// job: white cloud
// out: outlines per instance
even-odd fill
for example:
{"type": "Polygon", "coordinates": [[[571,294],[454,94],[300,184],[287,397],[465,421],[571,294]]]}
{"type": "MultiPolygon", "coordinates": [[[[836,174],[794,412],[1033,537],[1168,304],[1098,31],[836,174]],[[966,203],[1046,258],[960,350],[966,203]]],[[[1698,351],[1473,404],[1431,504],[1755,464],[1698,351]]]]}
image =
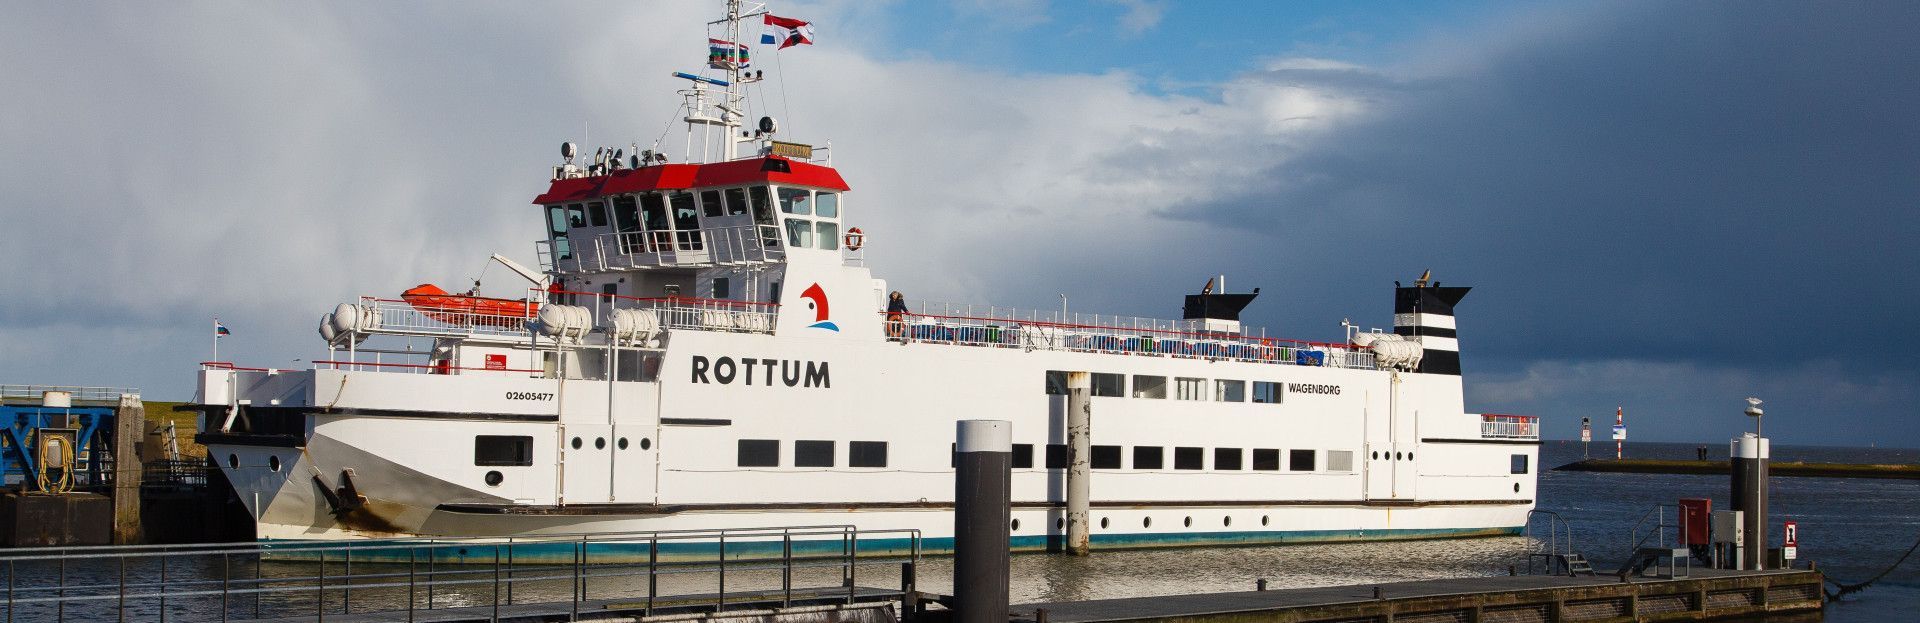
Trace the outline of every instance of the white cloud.
{"type": "Polygon", "coordinates": [[[1167,8],[1167,3],[1162,0],[1104,0],[1108,3],[1121,6],[1124,10],[1118,18],[1117,23],[1122,32],[1131,35],[1139,35],[1158,26],[1163,19],[1167,8]]]}

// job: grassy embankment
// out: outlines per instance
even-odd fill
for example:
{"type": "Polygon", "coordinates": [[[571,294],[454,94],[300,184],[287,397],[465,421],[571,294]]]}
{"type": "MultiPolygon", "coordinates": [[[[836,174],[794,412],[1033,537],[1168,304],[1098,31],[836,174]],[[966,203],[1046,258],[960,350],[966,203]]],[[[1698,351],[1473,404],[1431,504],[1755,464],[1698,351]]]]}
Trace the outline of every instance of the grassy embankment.
{"type": "Polygon", "coordinates": [[[172,407],[184,403],[176,402],[154,401],[143,400],[147,420],[151,422],[172,421],[176,428],[180,450],[184,457],[203,458],[207,455],[205,446],[192,442],[197,429],[197,412],[186,411],[184,412],[174,411],[172,407]]]}

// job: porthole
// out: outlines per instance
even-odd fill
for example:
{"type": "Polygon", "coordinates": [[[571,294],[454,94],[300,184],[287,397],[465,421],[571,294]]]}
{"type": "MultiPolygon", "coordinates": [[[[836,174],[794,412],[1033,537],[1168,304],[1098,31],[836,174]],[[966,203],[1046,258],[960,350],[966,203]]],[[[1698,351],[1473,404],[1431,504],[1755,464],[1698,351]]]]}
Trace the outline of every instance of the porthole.
{"type": "Polygon", "coordinates": [[[1188,516],[1183,519],[1183,527],[1191,527],[1192,523],[1192,519],[1191,516],[1188,516]]]}
{"type": "Polygon", "coordinates": [[[1230,516],[1224,516],[1223,519],[1223,526],[1231,526],[1232,520],[1230,516]]]}
{"type": "Polygon", "coordinates": [[[640,441],[640,447],[642,450],[646,450],[650,449],[651,443],[649,438],[642,438],[640,441]]]}
{"type": "Polygon", "coordinates": [[[271,471],[276,472],[280,471],[281,465],[280,459],[276,456],[270,456],[269,459],[268,464],[271,471]]]}
{"type": "Polygon", "coordinates": [[[1109,519],[1104,517],[1100,521],[1100,527],[1105,530],[1109,525],[1109,519]]]}
{"type": "Polygon", "coordinates": [[[1065,518],[1060,518],[1056,520],[1056,530],[1063,530],[1065,526],[1065,518]]]}
{"type": "Polygon", "coordinates": [[[487,472],[484,477],[485,483],[489,486],[498,486],[503,482],[504,478],[502,472],[496,470],[487,472]]]}
{"type": "Polygon", "coordinates": [[[1414,455],[1412,452],[1408,452],[1407,455],[1407,460],[1411,461],[1412,460],[1414,459],[1414,455]]]}
{"type": "Polygon", "coordinates": [[[1151,517],[1144,517],[1142,522],[1143,528],[1151,528],[1151,517]]]}
{"type": "Polygon", "coordinates": [[[1514,482],[1513,488],[1514,492],[1518,493],[1520,490],[1520,484],[1516,482],[1515,484],[1514,482]]]}
{"type": "Polygon", "coordinates": [[[583,439],[579,437],[576,437],[571,440],[571,447],[577,450],[583,448],[583,439]]]}
{"type": "Polygon", "coordinates": [[[1380,457],[1378,451],[1374,451],[1373,453],[1372,451],[1372,459],[1377,461],[1380,457]]]}
{"type": "MultiPolygon", "coordinates": [[[[1394,455],[1394,460],[1400,460],[1401,454],[1401,453],[1396,452],[1394,455]]],[[[577,440],[576,443],[577,445],[577,440]]]]}
{"type": "Polygon", "coordinates": [[[1263,515],[1261,518],[1261,526],[1269,526],[1269,516],[1263,515]]]}
{"type": "Polygon", "coordinates": [[[627,438],[622,437],[617,439],[616,445],[617,449],[622,450],[627,449],[629,444],[627,438]]]}
{"type": "Polygon", "coordinates": [[[1010,531],[1018,531],[1020,527],[1020,520],[1016,518],[1011,520],[1010,525],[1010,531]]]}
{"type": "Polygon", "coordinates": [[[606,449],[606,441],[604,437],[597,437],[594,444],[597,450],[606,449]]]}
{"type": "Polygon", "coordinates": [[[236,454],[231,454],[230,453],[228,463],[231,469],[238,469],[239,465],[239,460],[236,454]]]}

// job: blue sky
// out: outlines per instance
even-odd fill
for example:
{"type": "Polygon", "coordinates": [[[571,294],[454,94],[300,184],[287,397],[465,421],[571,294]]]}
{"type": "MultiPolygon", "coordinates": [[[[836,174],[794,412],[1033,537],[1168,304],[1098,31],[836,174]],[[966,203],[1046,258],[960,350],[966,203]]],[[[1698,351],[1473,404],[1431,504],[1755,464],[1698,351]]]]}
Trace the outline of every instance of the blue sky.
{"type": "MultiPolygon", "coordinates": [[[[1051,309],[1065,292],[1081,310],[1165,318],[1210,274],[1265,292],[1247,318],[1281,336],[1336,340],[1340,319],[1389,326],[1391,284],[1432,268],[1442,281],[1477,288],[1458,309],[1469,410],[1544,415],[1549,436],[1574,437],[1579,420],[1627,408],[1635,439],[1716,443],[1750,424],[1738,414],[1748,394],[1769,399],[1769,429],[1785,443],[1916,445],[1920,337],[1906,329],[1920,257],[1920,76],[1920,3],[1659,2],[1551,3],[1041,1],[867,2],[775,3],[775,12],[817,21],[819,44],[755,58],[772,76],[757,111],[776,112],[794,139],[833,144],[837,164],[854,188],[847,214],[869,233],[869,262],[893,285],[925,299],[1051,309]]],[[[312,327],[334,304],[428,282],[460,286],[496,251],[530,263],[540,220],[528,201],[543,189],[556,143],[651,144],[675,110],[673,71],[699,67],[711,7],[700,3],[75,3],[0,3],[0,210],[8,237],[0,261],[0,382],[135,385],[157,398],[184,398],[215,314],[235,330],[222,358],[291,368],[324,353],[312,327]]]]}

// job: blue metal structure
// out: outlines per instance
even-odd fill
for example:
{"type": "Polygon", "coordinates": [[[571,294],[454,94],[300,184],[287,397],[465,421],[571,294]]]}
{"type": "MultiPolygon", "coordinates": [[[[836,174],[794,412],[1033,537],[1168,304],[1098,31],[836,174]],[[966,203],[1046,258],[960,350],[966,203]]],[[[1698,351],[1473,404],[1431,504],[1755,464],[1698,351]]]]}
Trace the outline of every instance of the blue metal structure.
{"type": "Polygon", "coordinates": [[[43,459],[39,454],[38,432],[43,429],[77,430],[74,452],[73,481],[76,485],[99,484],[108,471],[105,459],[110,452],[109,437],[114,428],[115,409],[111,407],[56,407],[7,405],[0,407],[0,478],[8,482],[20,482],[24,490],[38,490],[38,480],[33,476],[39,472],[43,459]]]}

